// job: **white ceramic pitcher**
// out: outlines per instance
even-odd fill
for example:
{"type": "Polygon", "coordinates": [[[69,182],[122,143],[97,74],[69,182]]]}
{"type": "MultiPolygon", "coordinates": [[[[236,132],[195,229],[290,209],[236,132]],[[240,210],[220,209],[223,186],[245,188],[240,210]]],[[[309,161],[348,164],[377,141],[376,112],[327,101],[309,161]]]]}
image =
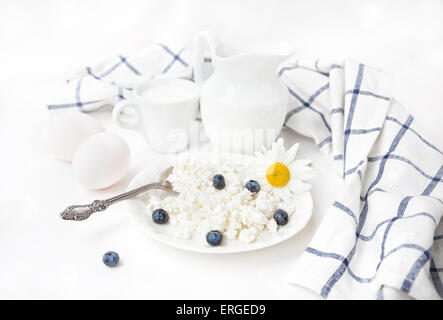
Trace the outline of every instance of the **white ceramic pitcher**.
{"type": "Polygon", "coordinates": [[[232,152],[251,153],[256,150],[261,151],[262,146],[269,147],[281,131],[287,110],[288,100],[288,90],[277,76],[277,68],[280,63],[291,55],[294,49],[288,44],[267,45],[262,46],[223,42],[219,42],[213,33],[206,31],[198,34],[194,40],[194,74],[195,80],[201,87],[200,105],[203,124],[211,142],[216,148],[232,152]],[[205,81],[204,71],[205,47],[209,44],[214,70],[211,76],[205,81]]]}

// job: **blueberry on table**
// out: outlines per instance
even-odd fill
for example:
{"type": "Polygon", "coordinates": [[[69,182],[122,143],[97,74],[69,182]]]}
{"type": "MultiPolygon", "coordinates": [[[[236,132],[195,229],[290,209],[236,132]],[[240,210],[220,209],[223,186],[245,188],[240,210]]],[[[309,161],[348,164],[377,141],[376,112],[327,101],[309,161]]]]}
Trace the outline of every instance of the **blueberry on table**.
{"type": "Polygon", "coordinates": [[[247,188],[250,192],[257,193],[260,191],[260,186],[258,182],[254,180],[250,180],[245,184],[246,190],[247,188]]]}
{"type": "Polygon", "coordinates": [[[112,251],[109,251],[104,254],[102,259],[105,265],[106,265],[109,267],[113,267],[117,265],[119,261],[119,256],[116,252],[112,251]]]}
{"type": "Polygon", "coordinates": [[[207,242],[212,246],[218,246],[222,243],[223,237],[222,233],[218,231],[211,231],[207,233],[206,238],[207,242]]]}
{"type": "Polygon", "coordinates": [[[278,225],[286,225],[288,221],[289,218],[287,213],[284,210],[280,209],[276,209],[274,213],[274,219],[278,225]]]}
{"type": "Polygon", "coordinates": [[[224,176],[220,174],[215,174],[213,178],[213,185],[216,189],[221,190],[225,187],[225,183],[224,176]]]}
{"type": "Polygon", "coordinates": [[[164,224],[168,222],[169,218],[168,213],[163,209],[157,209],[153,211],[152,216],[153,221],[158,224],[164,224]]]}

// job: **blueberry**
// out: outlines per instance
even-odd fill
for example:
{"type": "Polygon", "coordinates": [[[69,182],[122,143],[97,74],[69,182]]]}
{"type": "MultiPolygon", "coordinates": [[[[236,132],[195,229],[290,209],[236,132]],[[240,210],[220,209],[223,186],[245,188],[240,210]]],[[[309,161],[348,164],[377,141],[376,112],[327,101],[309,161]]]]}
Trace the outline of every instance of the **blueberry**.
{"type": "Polygon", "coordinates": [[[224,176],[220,174],[215,174],[213,178],[213,185],[216,189],[221,190],[225,187],[225,183],[224,176]]]}
{"type": "Polygon", "coordinates": [[[158,224],[164,224],[168,222],[169,218],[168,213],[163,209],[157,209],[153,211],[152,216],[153,221],[158,224]]]}
{"type": "Polygon", "coordinates": [[[280,225],[286,225],[288,221],[288,215],[285,211],[281,209],[276,209],[274,213],[274,218],[277,224],[280,225]]]}
{"type": "Polygon", "coordinates": [[[223,236],[221,232],[217,231],[211,231],[207,233],[206,238],[207,242],[212,246],[216,246],[220,245],[223,239],[223,236]]]}
{"type": "Polygon", "coordinates": [[[113,267],[117,265],[119,261],[119,256],[116,252],[112,251],[109,251],[104,254],[102,259],[105,265],[106,265],[109,267],[113,267]]]}
{"type": "Polygon", "coordinates": [[[246,184],[245,186],[250,192],[257,193],[260,191],[260,186],[258,182],[254,180],[249,180],[246,184]]]}

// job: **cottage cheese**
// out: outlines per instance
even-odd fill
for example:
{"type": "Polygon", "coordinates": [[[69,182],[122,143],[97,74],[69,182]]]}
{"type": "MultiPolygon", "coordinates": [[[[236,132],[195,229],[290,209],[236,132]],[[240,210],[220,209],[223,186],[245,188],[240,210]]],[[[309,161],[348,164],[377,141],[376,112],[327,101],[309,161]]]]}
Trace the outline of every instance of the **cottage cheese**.
{"type": "Polygon", "coordinates": [[[296,209],[294,202],[287,199],[282,199],[273,191],[273,187],[258,177],[252,166],[222,159],[216,160],[190,154],[181,156],[173,162],[173,170],[168,179],[172,183],[174,190],[178,192],[179,196],[169,196],[162,198],[155,196],[150,196],[147,204],[149,213],[158,208],[164,208],[169,214],[169,220],[175,230],[175,237],[182,239],[190,239],[196,235],[203,239],[208,231],[217,230],[223,233],[225,239],[231,240],[237,239],[244,243],[250,243],[256,240],[262,231],[277,232],[277,225],[273,217],[274,211],[279,208],[285,210],[290,217],[296,209]],[[212,179],[215,174],[222,174],[225,179],[226,188],[219,190],[213,187],[212,179]],[[262,189],[257,193],[252,193],[243,186],[251,179],[258,181],[262,189]]]}

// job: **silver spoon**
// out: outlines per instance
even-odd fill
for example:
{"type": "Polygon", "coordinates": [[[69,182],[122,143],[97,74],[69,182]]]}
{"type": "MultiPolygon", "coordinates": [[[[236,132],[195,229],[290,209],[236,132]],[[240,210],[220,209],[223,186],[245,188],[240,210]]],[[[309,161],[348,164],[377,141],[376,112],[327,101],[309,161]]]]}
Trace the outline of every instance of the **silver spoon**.
{"type": "Polygon", "coordinates": [[[92,214],[96,212],[103,211],[113,204],[122,200],[128,199],[133,197],[143,192],[154,189],[160,189],[175,192],[172,187],[172,185],[167,179],[171,172],[173,168],[169,167],[161,173],[160,178],[158,182],[148,184],[105,200],[95,200],[91,203],[86,205],[72,205],[68,207],[62,212],[60,214],[61,218],[65,220],[73,220],[78,221],[87,219],[92,214]]]}

